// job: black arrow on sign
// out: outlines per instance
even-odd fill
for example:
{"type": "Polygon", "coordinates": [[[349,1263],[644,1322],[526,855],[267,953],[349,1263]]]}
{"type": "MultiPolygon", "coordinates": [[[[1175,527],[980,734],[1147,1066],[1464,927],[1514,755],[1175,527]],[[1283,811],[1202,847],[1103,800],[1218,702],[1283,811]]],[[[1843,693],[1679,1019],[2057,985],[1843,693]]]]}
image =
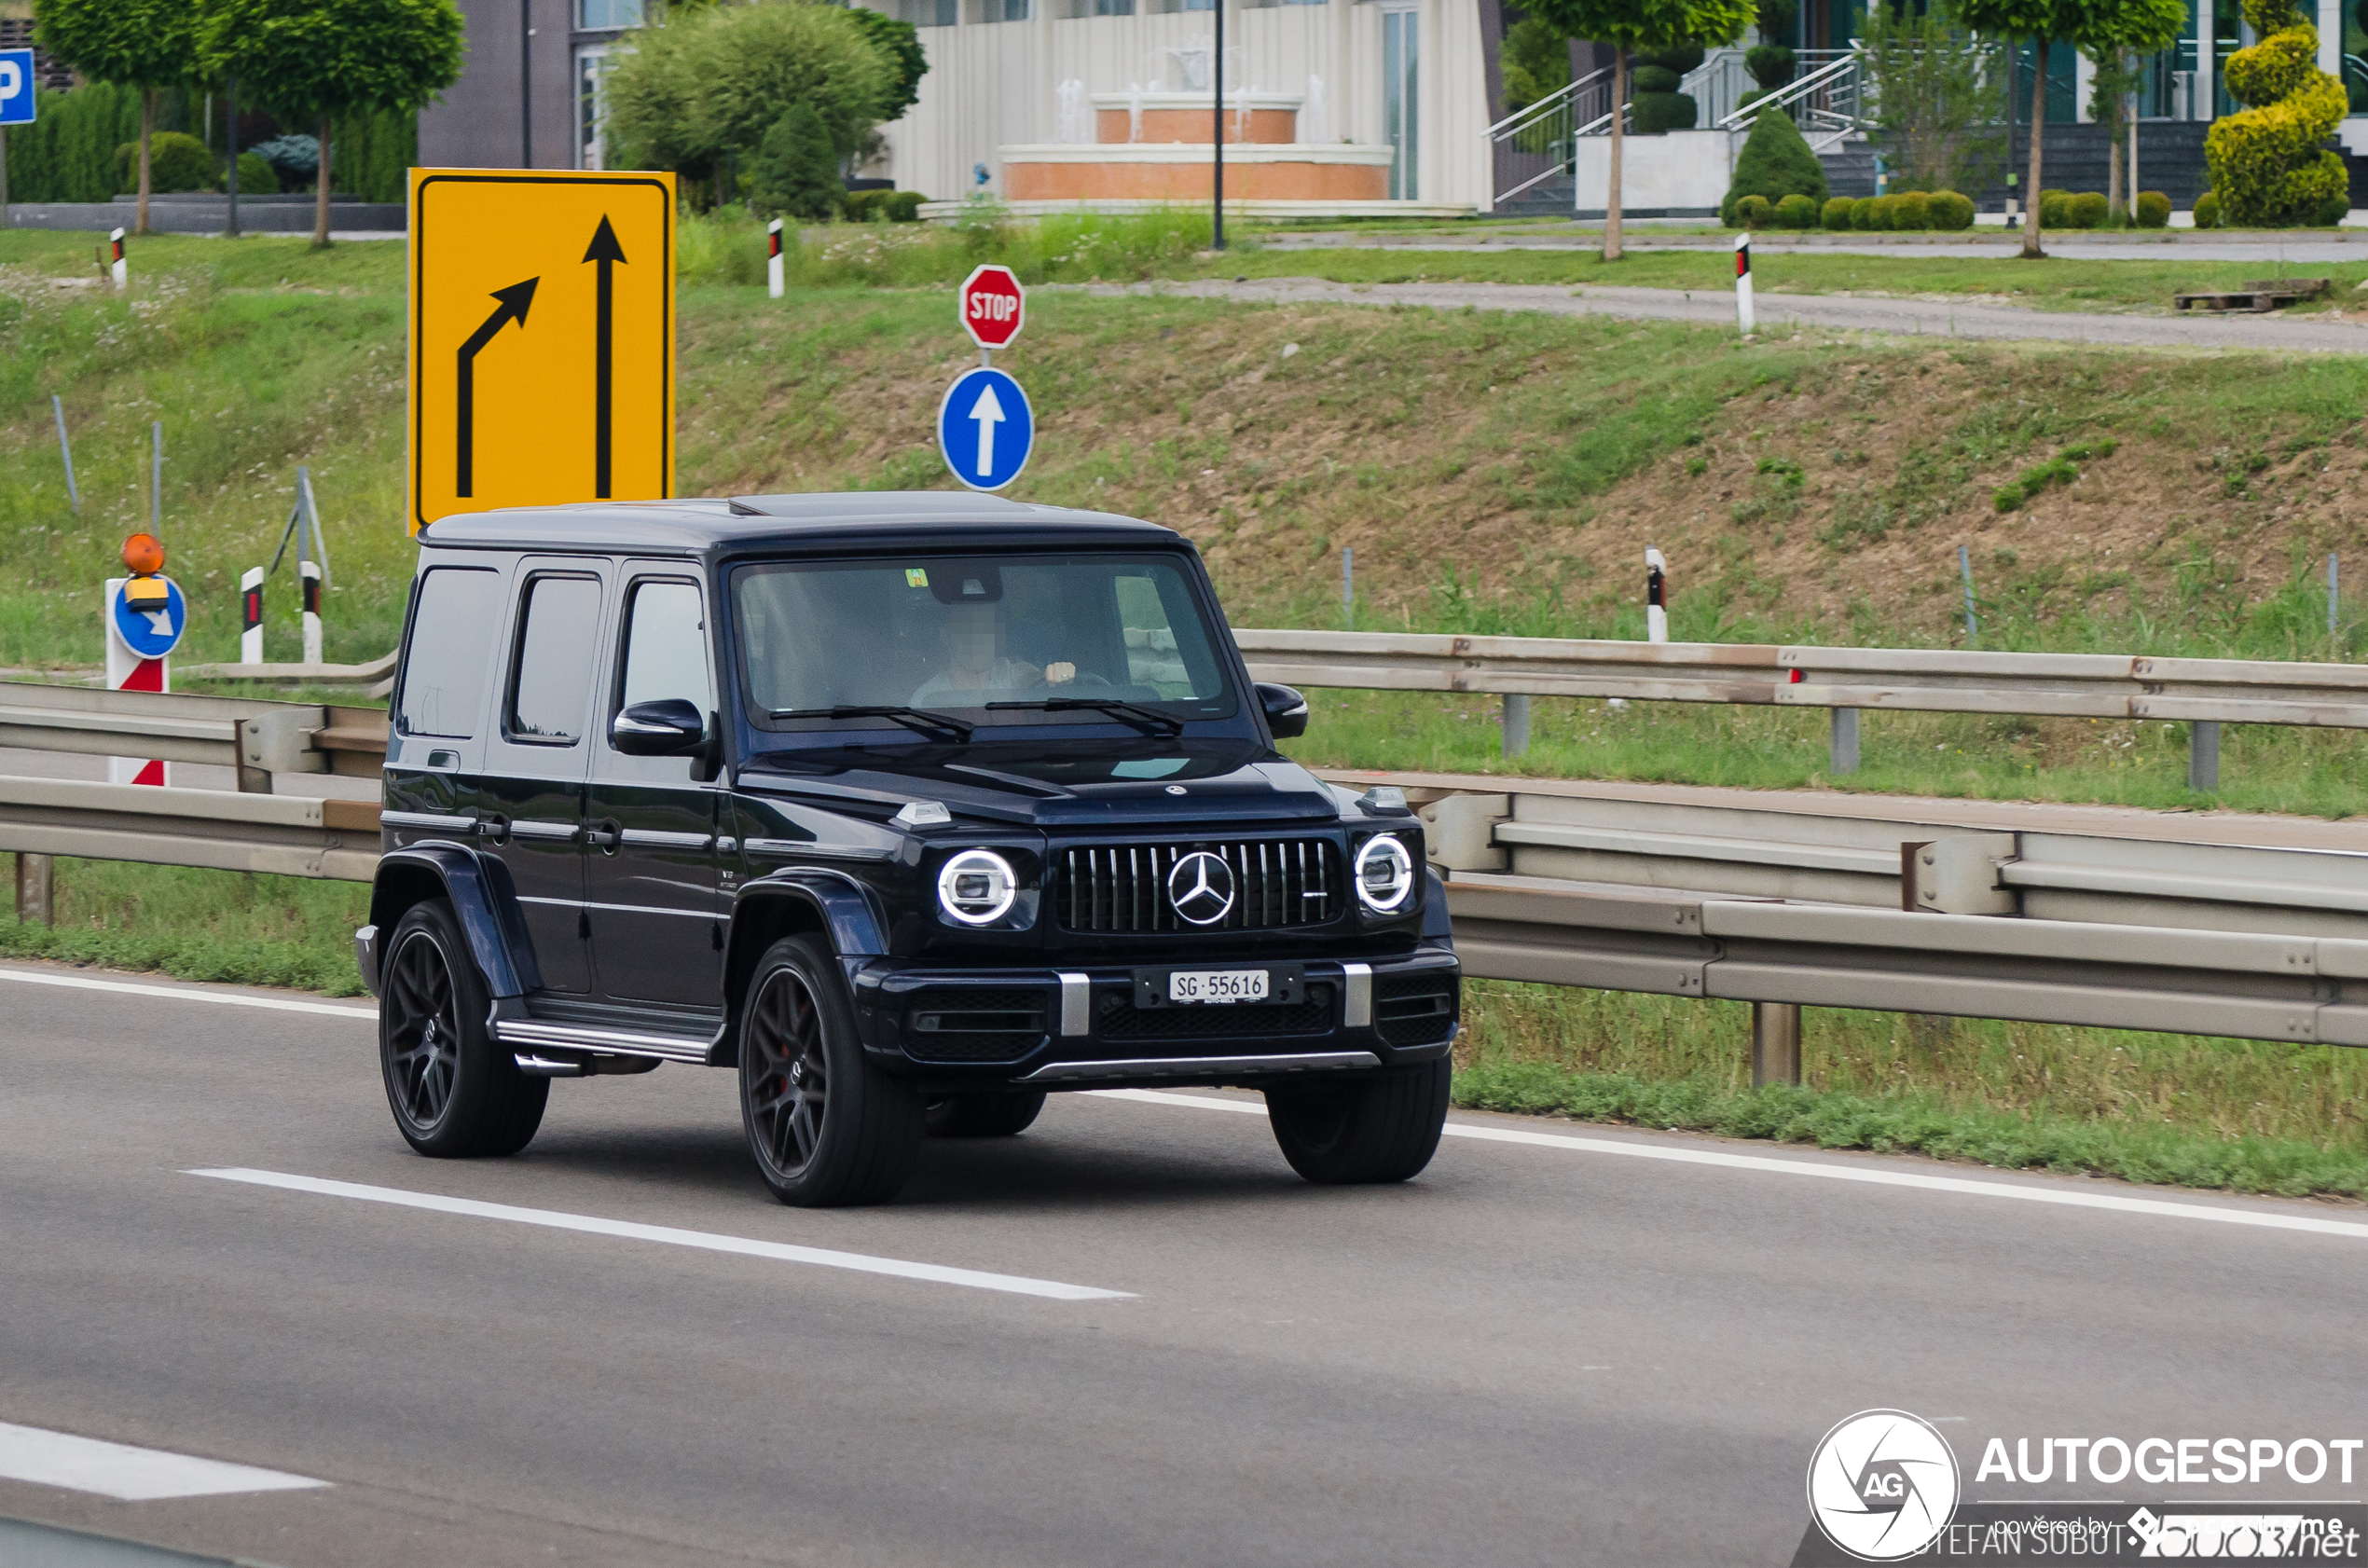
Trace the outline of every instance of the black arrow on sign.
{"type": "Polygon", "coordinates": [[[582,261],[598,264],[595,340],[595,492],[598,499],[609,499],[612,489],[613,336],[613,266],[627,261],[605,213],[582,261]]]}
{"type": "Polygon", "coordinates": [[[532,278],[491,293],[500,305],[458,351],[456,415],[457,497],[473,496],[474,468],[474,359],[512,319],[523,328],[540,278],[532,278]]]}

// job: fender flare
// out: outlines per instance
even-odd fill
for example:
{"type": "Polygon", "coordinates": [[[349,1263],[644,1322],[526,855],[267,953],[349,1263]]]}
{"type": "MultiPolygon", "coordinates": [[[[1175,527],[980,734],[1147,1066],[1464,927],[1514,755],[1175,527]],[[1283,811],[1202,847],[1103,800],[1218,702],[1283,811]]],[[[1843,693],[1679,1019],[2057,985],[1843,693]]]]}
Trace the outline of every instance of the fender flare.
{"type": "Polygon", "coordinates": [[[856,970],[888,951],[883,918],[868,890],[850,874],[824,868],[792,867],[743,885],[735,893],[724,952],[724,1017],[708,1058],[709,1066],[730,1066],[737,1062],[741,1006],[738,979],[753,969],[767,923],[745,917],[763,913],[765,906],[794,905],[803,917],[799,922],[826,937],[851,987],[856,970]]]}
{"type": "Polygon", "coordinates": [[[516,997],[541,988],[542,983],[530,938],[525,928],[508,870],[500,860],[456,844],[428,842],[382,854],[374,881],[370,917],[376,929],[391,932],[392,923],[418,899],[403,895],[431,877],[454,908],[475,961],[493,998],[516,997]]]}
{"type": "Polygon", "coordinates": [[[1445,881],[1436,868],[1425,866],[1426,879],[1421,935],[1424,943],[1452,949],[1452,925],[1445,881]]]}

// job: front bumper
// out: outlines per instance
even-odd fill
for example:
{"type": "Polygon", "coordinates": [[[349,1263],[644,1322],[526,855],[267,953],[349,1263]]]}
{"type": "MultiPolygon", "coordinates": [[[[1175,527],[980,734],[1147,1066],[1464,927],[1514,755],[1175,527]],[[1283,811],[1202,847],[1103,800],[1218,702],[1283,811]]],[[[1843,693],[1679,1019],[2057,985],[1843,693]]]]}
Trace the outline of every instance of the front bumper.
{"type": "Polygon", "coordinates": [[[1301,972],[1298,999],[1286,1003],[1145,1007],[1137,1004],[1136,966],[1083,966],[1056,970],[946,970],[869,965],[852,976],[859,1028],[868,1052],[894,1072],[950,1090],[1015,1085],[1048,1089],[1166,1083],[1260,1083],[1340,1072],[1370,1071],[1436,1060],[1451,1049],[1460,1020],[1460,967],[1451,951],[1422,947],[1411,953],[1362,961],[1312,960],[1293,966],[1301,972]]]}

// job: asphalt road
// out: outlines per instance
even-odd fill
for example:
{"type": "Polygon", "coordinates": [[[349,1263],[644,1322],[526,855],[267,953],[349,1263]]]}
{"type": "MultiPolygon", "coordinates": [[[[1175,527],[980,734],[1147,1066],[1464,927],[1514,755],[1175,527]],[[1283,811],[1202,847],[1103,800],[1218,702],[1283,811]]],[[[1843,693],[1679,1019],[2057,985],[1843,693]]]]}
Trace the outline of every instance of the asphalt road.
{"type": "Polygon", "coordinates": [[[1852,1411],[1898,1406],[1944,1424],[1967,1475],[1989,1435],[2350,1436],[2368,1401],[2356,1340],[2368,1222],[2359,1212],[1463,1114],[1427,1175],[1397,1189],[1326,1190],[1299,1184],[1239,1095],[1062,1096],[1016,1141],[934,1145],[903,1201],[876,1210],[807,1214],[771,1204],[741,1152],[731,1075],[694,1068],[556,1084],[542,1136],[517,1160],[445,1164],[411,1156],[387,1120],[364,1008],[15,965],[0,979],[0,1473],[63,1433],[328,1484],[131,1502],[77,1486],[0,1479],[0,1513],[224,1557],[306,1564],[1758,1564],[1788,1561],[1804,1530],[1803,1472],[1817,1437],[1852,1411]]]}
{"type": "MultiPolygon", "coordinates": [[[[1903,336],[2055,341],[2127,347],[2368,353],[2368,325],[2319,319],[2245,314],[2155,316],[2054,311],[1934,298],[1789,294],[1767,290],[1756,296],[1756,322],[1763,338],[1811,331],[1866,331],[1903,336]]],[[[1353,284],[1308,278],[1269,279],[1043,286],[1104,294],[1162,294],[1262,303],[1315,303],[1493,309],[1694,322],[1733,328],[1737,313],[1730,291],[1448,282],[1353,284]]]]}

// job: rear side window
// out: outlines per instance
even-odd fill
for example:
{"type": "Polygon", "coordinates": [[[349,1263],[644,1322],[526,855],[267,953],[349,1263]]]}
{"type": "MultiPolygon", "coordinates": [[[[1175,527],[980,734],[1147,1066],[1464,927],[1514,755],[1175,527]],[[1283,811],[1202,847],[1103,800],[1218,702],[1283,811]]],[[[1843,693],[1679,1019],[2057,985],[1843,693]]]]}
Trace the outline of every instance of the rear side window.
{"type": "Polygon", "coordinates": [[[529,582],[524,601],[507,722],[509,738],[529,743],[569,745],[584,735],[600,623],[601,594],[599,582],[590,577],[540,576],[529,582]]]}
{"type": "Polygon", "coordinates": [[[398,725],[403,734],[471,739],[480,717],[501,611],[499,573],[486,569],[435,568],[423,574],[403,679],[398,725]]]}

